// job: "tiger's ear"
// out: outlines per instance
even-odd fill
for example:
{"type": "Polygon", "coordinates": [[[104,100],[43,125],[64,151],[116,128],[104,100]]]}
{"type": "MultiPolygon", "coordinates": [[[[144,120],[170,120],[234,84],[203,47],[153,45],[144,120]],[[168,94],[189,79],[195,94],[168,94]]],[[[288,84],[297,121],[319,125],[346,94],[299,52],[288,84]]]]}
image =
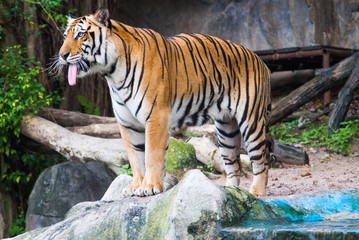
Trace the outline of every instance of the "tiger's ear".
{"type": "Polygon", "coordinates": [[[67,20],[67,25],[69,26],[78,18],[74,16],[70,14],[69,14],[67,20]]]}
{"type": "Polygon", "coordinates": [[[108,9],[99,9],[101,10],[97,10],[94,16],[95,20],[104,25],[106,25],[108,23],[109,19],[109,13],[108,9]]]}

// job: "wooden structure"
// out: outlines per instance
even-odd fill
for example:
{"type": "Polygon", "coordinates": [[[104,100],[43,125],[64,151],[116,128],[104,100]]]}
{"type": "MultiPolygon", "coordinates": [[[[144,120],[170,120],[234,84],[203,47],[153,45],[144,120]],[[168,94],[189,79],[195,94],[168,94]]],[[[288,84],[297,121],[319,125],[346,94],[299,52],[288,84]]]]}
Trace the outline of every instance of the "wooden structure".
{"type": "MultiPolygon", "coordinates": [[[[313,46],[305,47],[298,47],[278,49],[266,50],[260,51],[256,51],[256,53],[267,65],[272,72],[280,71],[314,69],[327,68],[350,56],[359,50],[317,45],[313,46]]],[[[324,103],[330,103],[330,90],[324,94],[324,103]]]]}

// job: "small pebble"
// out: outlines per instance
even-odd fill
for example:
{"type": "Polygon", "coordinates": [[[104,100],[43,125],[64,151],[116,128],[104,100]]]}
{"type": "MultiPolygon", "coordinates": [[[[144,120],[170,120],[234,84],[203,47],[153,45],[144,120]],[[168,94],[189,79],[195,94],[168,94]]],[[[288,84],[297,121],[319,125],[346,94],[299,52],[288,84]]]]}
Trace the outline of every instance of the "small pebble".
{"type": "Polygon", "coordinates": [[[309,148],[309,151],[312,153],[317,153],[319,151],[315,148],[309,148]]]}
{"type": "Polygon", "coordinates": [[[298,144],[294,144],[293,146],[299,148],[303,148],[305,146],[303,144],[297,143],[298,144]]]}

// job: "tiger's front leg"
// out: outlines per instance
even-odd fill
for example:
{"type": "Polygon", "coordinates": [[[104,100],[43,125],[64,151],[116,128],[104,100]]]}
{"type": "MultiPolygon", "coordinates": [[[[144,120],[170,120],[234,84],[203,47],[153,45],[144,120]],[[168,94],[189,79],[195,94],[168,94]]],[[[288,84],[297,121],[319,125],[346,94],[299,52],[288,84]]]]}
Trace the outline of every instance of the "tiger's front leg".
{"type": "Polygon", "coordinates": [[[125,127],[120,124],[120,130],[122,139],[123,139],[133,174],[133,184],[123,190],[123,194],[128,197],[133,196],[136,189],[139,188],[142,183],[143,178],[145,175],[145,130],[137,130],[130,128],[125,127]]]}
{"type": "Polygon", "coordinates": [[[157,194],[163,192],[163,183],[165,172],[165,159],[168,147],[169,137],[169,132],[168,113],[165,111],[158,111],[156,112],[152,112],[151,118],[147,122],[145,128],[146,139],[145,150],[145,164],[146,172],[141,185],[133,192],[137,196],[149,196],[157,194]]]}

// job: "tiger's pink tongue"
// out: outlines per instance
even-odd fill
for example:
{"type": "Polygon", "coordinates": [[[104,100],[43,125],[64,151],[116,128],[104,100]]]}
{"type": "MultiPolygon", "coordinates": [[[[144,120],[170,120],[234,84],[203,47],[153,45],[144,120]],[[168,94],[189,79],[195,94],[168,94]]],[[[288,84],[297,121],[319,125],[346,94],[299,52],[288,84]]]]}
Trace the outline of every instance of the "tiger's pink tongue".
{"type": "Polygon", "coordinates": [[[75,64],[71,64],[69,65],[68,74],[68,81],[70,86],[72,86],[76,85],[77,68],[77,65],[75,64]]]}

